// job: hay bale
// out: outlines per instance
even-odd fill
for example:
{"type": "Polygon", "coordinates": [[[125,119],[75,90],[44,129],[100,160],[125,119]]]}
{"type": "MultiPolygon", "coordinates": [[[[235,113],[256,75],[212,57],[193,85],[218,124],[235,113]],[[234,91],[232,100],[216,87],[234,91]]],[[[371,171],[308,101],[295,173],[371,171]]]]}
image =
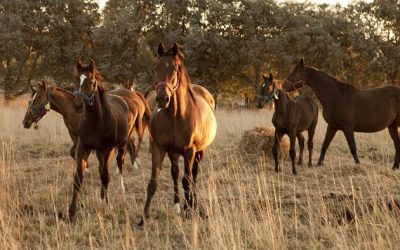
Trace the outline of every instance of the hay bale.
{"type": "MultiPolygon", "coordinates": [[[[258,155],[264,153],[265,156],[272,158],[272,154],[271,152],[274,142],[274,138],[275,128],[272,127],[270,128],[257,127],[253,129],[245,131],[240,142],[239,149],[242,153],[249,154],[254,154],[258,155]]],[[[281,144],[281,152],[283,157],[287,158],[289,154],[289,150],[290,144],[288,137],[284,136],[281,141],[280,146],[281,144]]]]}

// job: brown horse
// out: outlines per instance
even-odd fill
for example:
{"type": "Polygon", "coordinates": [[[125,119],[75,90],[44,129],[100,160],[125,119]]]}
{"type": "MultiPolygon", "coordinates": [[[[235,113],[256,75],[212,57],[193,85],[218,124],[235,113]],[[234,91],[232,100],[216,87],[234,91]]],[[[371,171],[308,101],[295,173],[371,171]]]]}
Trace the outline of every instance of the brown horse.
{"type": "MultiPolygon", "coordinates": [[[[171,174],[173,178],[175,189],[175,193],[178,194],[178,184],[177,180],[179,179],[179,168],[178,161],[180,154],[175,154],[168,152],[168,156],[170,160],[171,164],[171,174]]],[[[192,91],[201,96],[209,103],[210,107],[214,107],[213,109],[215,110],[215,103],[213,97],[207,89],[199,85],[195,84],[190,85],[192,91]]],[[[153,112],[157,112],[157,103],[156,99],[157,95],[156,89],[147,94],[146,100],[150,108],[153,112]]],[[[180,212],[179,197],[176,195],[174,198],[175,207],[174,208],[178,214],[180,212]]],[[[149,137],[150,145],[152,141],[151,135],[149,137]]],[[[151,154],[151,145],[149,148],[151,154]]]]}
{"type": "MultiPolygon", "coordinates": [[[[147,191],[147,197],[144,209],[144,217],[138,225],[142,226],[149,215],[150,204],[153,196],[156,191],[162,163],[166,153],[183,155],[185,164],[185,175],[182,180],[182,184],[185,191],[185,209],[189,207],[196,208],[196,192],[195,188],[197,177],[199,170],[199,164],[203,157],[206,147],[210,145],[215,138],[217,126],[214,114],[214,110],[204,97],[191,90],[189,77],[183,63],[183,55],[180,51],[176,42],[170,50],[165,51],[161,42],[158,49],[159,56],[155,71],[155,86],[157,94],[156,100],[159,109],[153,113],[150,123],[150,131],[153,141],[151,145],[152,151],[152,172],[147,191]]],[[[175,207],[179,207],[179,199],[177,183],[178,176],[174,175],[174,195],[175,207]]]]}
{"type": "MultiPolygon", "coordinates": [[[[83,110],[78,129],[78,143],[76,152],[77,164],[77,169],[74,180],[74,188],[72,200],[69,209],[69,216],[71,221],[76,213],[77,198],[83,179],[88,157],[91,151],[95,149],[99,164],[99,169],[102,184],[101,191],[101,198],[108,202],[107,191],[110,177],[108,167],[114,147],[118,149],[117,164],[120,171],[121,185],[123,191],[122,169],[127,148],[127,143],[133,137],[134,124],[138,114],[134,102],[115,95],[108,94],[102,80],[102,78],[96,68],[93,60],[85,67],[79,59],[76,65],[80,82],[76,82],[76,88],[74,104],[78,106],[84,100],[83,110]]],[[[130,90],[124,90],[131,94],[130,90]]]]}
{"type": "MultiPolygon", "coordinates": [[[[78,140],[78,127],[81,113],[76,112],[73,103],[75,96],[73,93],[63,88],[48,85],[44,80],[35,88],[32,87],[32,93],[23,122],[24,127],[28,129],[31,127],[32,123],[36,123],[51,109],[61,114],[63,117],[64,122],[67,128],[72,141],[73,141],[73,145],[70,150],[70,156],[75,159],[75,151],[78,140]]],[[[139,161],[138,154],[140,143],[136,148],[133,141],[128,141],[128,148],[132,149],[129,151],[132,165],[136,170],[139,161]]],[[[126,98],[127,96],[124,91],[114,90],[109,92],[110,94],[119,95],[126,98]]],[[[144,123],[148,124],[149,118],[145,114],[142,118],[144,123]]],[[[138,124],[135,128],[138,130],[140,129],[138,124]]],[[[138,132],[139,136],[139,142],[141,142],[139,130],[138,132]]],[[[143,138],[143,131],[141,136],[143,138]]]]}
{"type": "Polygon", "coordinates": [[[298,164],[301,165],[303,160],[304,141],[305,140],[301,131],[308,130],[308,140],[307,144],[309,153],[309,158],[308,165],[312,166],[313,139],[318,119],[318,106],[312,98],[308,96],[299,96],[292,100],[282,88],[282,84],[278,82],[274,82],[272,74],[268,77],[263,75],[264,83],[261,85],[257,95],[258,103],[258,108],[263,108],[263,106],[273,100],[274,101],[275,111],[273,115],[272,122],[275,127],[275,138],[272,152],[275,162],[275,168],[276,172],[280,171],[278,155],[278,146],[284,134],[288,135],[290,139],[290,150],[289,152],[292,163],[292,173],[297,174],[295,163],[296,152],[295,151],[295,141],[297,136],[300,150],[298,164]]]}
{"type": "Polygon", "coordinates": [[[398,169],[400,160],[400,141],[398,131],[398,127],[400,123],[400,88],[393,86],[386,86],[362,90],[350,84],[342,82],[327,74],[313,67],[306,66],[302,58],[299,63],[294,67],[287,78],[285,88],[289,91],[307,84],[311,87],[323,106],[323,116],[328,125],[318,164],[322,165],[324,161],[326,151],[330,143],[338,130],[343,131],[356,164],[360,163],[357,153],[354,136],[354,132],[363,132],[370,133],[379,131],[388,127],[389,132],[395,146],[396,151],[393,169],[398,169]]]}
{"type": "Polygon", "coordinates": [[[75,159],[75,149],[78,141],[77,130],[81,114],[75,112],[72,102],[76,96],[71,92],[59,87],[47,86],[47,82],[43,81],[35,88],[31,87],[32,93],[31,98],[28,105],[23,122],[24,127],[28,129],[32,126],[33,123],[36,123],[51,109],[62,115],[69,134],[73,142],[73,145],[70,150],[70,156],[75,159]]]}

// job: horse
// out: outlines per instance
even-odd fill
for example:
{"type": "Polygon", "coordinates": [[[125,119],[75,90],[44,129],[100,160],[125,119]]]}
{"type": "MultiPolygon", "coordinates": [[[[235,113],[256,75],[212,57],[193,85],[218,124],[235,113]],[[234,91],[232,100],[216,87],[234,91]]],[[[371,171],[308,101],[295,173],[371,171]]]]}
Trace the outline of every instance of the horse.
{"type": "Polygon", "coordinates": [[[75,149],[78,142],[77,130],[81,114],[75,112],[72,102],[76,96],[71,92],[62,88],[53,86],[48,86],[46,81],[42,81],[36,88],[31,87],[32,92],[23,121],[24,128],[29,129],[33,123],[36,123],[51,110],[53,110],[62,115],[65,124],[72,141],[73,141],[73,145],[70,150],[70,156],[75,159],[75,149]]]}
{"type": "Polygon", "coordinates": [[[390,85],[367,89],[360,89],[351,84],[343,82],[316,68],[307,66],[302,58],[299,64],[295,65],[289,74],[285,82],[285,88],[289,91],[302,87],[304,85],[310,86],[321,103],[323,108],[323,116],[328,125],[322,147],[318,165],[323,165],[326,152],[337,131],[341,130],[343,131],[355,163],[360,164],[353,132],[358,132],[371,133],[383,130],[387,127],[396,149],[393,169],[399,169],[400,155],[400,141],[398,131],[398,127],[400,123],[400,88],[396,86],[390,85]]]}
{"type": "MultiPolygon", "coordinates": [[[[214,113],[214,108],[203,96],[198,94],[192,90],[190,80],[186,69],[183,63],[184,56],[176,43],[169,50],[165,51],[162,42],[158,47],[158,59],[155,69],[155,87],[157,94],[156,98],[158,109],[154,112],[150,122],[149,129],[152,139],[151,147],[152,153],[152,171],[147,190],[147,196],[144,208],[144,214],[138,226],[143,226],[146,220],[149,216],[149,211],[152,198],[156,191],[160,174],[162,163],[167,152],[170,155],[182,155],[184,158],[185,174],[182,180],[185,196],[184,210],[188,212],[188,208],[196,208],[197,203],[196,188],[197,176],[199,172],[199,164],[204,156],[205,150],[213,141],[216,135],[217,127],[216,119],[214,113]]],[[[178,182],[179,172],[173,172],[174,190],[174,207],[180,208],[178,189],[178,182]]]]}
{"type": "Polygon", "coordinates": [[[306,130],[308,131],[308,139],[307,143],[309,154],[308,167],[312,166],[312,162],[313,140],[318,119],[318,104],[309,96],[302,95],[291,100],[286,92],[282,88],[282,83],[273,80],[273,76],[271,73],[268,77],[263,75],[264,82],[260,87],[257,94],[257,107],[262,109],[265,104],[274,101],[275,110],[273,115],[272,122],[275,127],[275,136],[272,151],[275,163],[275,171],[279,173],[280,169],[278,155],[278,146],[284,134],[288,134],[290,141],[290,148],[289,152],[292,164],[292,173],[296,175],[295,159],[296,155],[295,148],[295,141],[297,137],[300,150],[300,154],[298,160],[298,165],[302,165],[303,159],[304,142],[305,142],[302,132],[306,130]]]}
{"type": "MultiPolygon", "coordinates": [[[[77,168],[74,179],[73,190],[73,195],[68,212],[71,221],[76,213],[77,199],[83,180],[88,157],[91,151],[95,149],[99,164],[99,170],[102,184],[101,189],[101,198],[108,203],[107,189],[110,180],[108,167],[114,147],[118,149],[117,159],[117,163],[120,174],[120,179],[122,191],[124,192],[124,188],[122,176],[122,169],[127,149],[127,143],[133,136],[134,125],[138,115],[137,109],[132,96],[131,100],[107,93],[107,91],[100,74],[96,69],[95,62],[91,59],[89,65],[83,65],[80,60],[77,61],[76,68],[78,73],[79,79],[76,83],[74,106],[79,108],[83,98],[83,110],[78,128],[78,143],[76,153],[77,168]]],[[[131,94],[130,90],[124,90],[131,94]]]]}
{"type": "MultiPolygon", "coordinates": [[[[35,123],[39,122],[51,109],[62,115],[65,124],[72,141],[73,141],[73,145],[70,150],[70,156],[75,160],[75,151],[78,140],[78,127],[81,113],[76,112],[73,103],[75,96],[73,93],[63,88],[49,85],[46,81],[42,81],[36,88],[31,87],[32,94],[25,115],[23,122],[24,127],[28,129],[35,123]]],[[[128,148],[133,148],[136,150],[129,150],[132,165],[134,169],[137,169],[138,161],[139,163],[138,152],[140,147],[140,143],[135,148],[134,141],[128,141],[128,148]]],[[[119,95],[123,98],[123,93],[119,93],[118,89],[109,92],[110,94],[119,95]]],[[[144,123],[149,119],[145,114],[142,118],[144,123]]],[[[140,134],[138,131],[139,137],[140,138],[140,134]]],[[[143,138],[143,131],[142,136],[143,138]]]]}

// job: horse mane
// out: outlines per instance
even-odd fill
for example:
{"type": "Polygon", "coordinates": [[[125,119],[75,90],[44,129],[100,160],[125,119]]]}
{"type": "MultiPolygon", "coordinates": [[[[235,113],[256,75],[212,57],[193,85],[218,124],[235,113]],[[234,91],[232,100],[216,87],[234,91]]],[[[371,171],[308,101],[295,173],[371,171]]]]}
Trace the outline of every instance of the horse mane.
{"type": "Polygon", "coordinates": [[[317,72],[321,73],[331,80],[332,82],[336,83],[337,88],[340,92],[345,93],[353,91],[357,89],[354,85],[341,81],[327,73],[324,72],[316,68],[310,67],[312,69],[317,72]]]}
{"type": "Polygon", "coordinates": [[[52,87],[56,90],[61,92],[68,96],[69,97],[70,97],[74,98],[75,96],[72,92],[62,87],[56,86],[50,86],[52,87]]]}

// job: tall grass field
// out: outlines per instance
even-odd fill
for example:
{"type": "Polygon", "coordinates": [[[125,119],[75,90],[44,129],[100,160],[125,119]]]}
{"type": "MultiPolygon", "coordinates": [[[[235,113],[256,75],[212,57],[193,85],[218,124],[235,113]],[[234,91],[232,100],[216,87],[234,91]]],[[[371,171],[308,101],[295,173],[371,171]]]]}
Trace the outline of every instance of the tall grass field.
{"type": "MultiPolygon", "coordinates": [[[[58,213],[66,213],[72,195],[73,181],[76,165],[68,153],[72,143],[60,115],[52,111],[40,121],[38,129],[23,129],[22,122],[26,105],[25,101],[20,104],[0,106],[0,249],[214,249],[400,249],[400,171],[391,170],[394,156],[394,147],[387,130],[371,134],[356,134],[356,141],[361,161],[361,165],[355,165],[342,132],[337,134],[328,150],[324,167],[316,166],[325,132],[326,126],[321,114],[314,142],[313,168],[307,166],[307,146],[304,153],[305,164],[297,168],[299,176],[292,176],[290,161],[284,160],[281,174],[275,173],[270,151],[262,152],[258,155],[245,155],[238,150],[243,132],[258,126],[271,127],[272,111],[265,110],[233,111],[217,111],[218,131],[216,139],[206,152],[198,179],[199,210],[207,214],[206,218],[195,216],[189,220],[173,211],[173,187],[169,160],[165,159],[157,192],[154,197],[149,221],[142,230],[135,228],[142,214],[151,168],[151,156],[148,152],[148,140],[147,135],[140,152],[141,165],[137,171],[132,168],[127,159],[124,174],[126,193],[122,195],[117,174],[115,173],[116,161],[112,161],[110,168],[109,205],[100,199],[100,180],[95,155],[90,155],[89,166],[90,172],[83,181],[76,222],[70,223],[58,218],[58,213]]],[[[180,184],[181,200],[183,205],[183,191],[180,184]]],[[[183,170],[181,158],[180,165],[182,178],[183,170]]]]}

